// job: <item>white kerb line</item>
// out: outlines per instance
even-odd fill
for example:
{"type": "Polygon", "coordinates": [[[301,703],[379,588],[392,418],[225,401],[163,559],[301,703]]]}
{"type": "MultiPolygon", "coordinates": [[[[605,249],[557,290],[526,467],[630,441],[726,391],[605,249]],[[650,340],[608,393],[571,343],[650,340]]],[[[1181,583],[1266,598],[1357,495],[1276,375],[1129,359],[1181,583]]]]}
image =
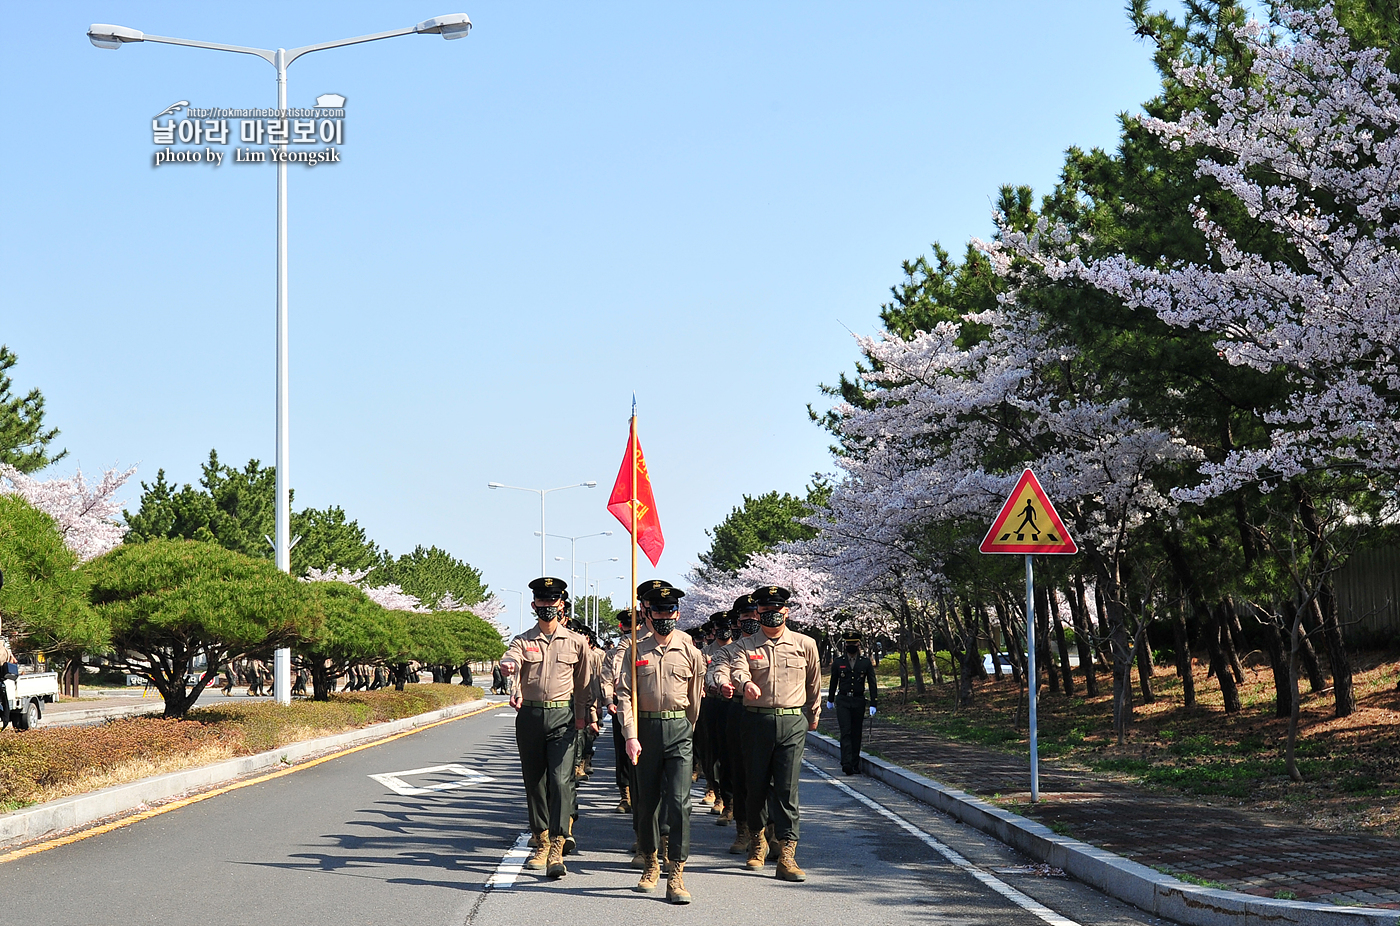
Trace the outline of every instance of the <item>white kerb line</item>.
{"type": "Polygon", "coordinates": [[[496,870],[487,881],[485,887],[486,891],[511,887],[519,876],[530,853],[528,847],[530,834],[526,832],[520,834],[514,845],[506,852],[496,870]]]}
{"type": "Polygon", "coordinates": [[[1063,916],[1048,908],[973,864],[950,847],[923,831],[907,820],[868,797],[829,775],[808,760],[804,759],[802,763],[827,782],[888,819],[935,850],[950,862],[995,891],[1052,926],[1081,926],[1077,922],[1063,916]]]}

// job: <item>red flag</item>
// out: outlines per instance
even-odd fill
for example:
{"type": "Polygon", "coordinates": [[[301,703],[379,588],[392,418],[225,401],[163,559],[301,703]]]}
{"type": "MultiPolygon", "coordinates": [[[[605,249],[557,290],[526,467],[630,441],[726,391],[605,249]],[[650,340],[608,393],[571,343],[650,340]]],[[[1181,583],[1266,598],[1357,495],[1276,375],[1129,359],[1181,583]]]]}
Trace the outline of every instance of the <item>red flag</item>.
{"type": "Polygon", "coordinates": [[[636,433],[636,416],[631,419],[628,445],[615,484],[609,497],[607,508],[630,533],[633,528],[632,504],[636,505],[636,535],[634,539],[651,563],[656,566],[664,548],[664,540],[646,464],[636,433]],[[635,459],[635,481],[633,467],[635,459]]]}

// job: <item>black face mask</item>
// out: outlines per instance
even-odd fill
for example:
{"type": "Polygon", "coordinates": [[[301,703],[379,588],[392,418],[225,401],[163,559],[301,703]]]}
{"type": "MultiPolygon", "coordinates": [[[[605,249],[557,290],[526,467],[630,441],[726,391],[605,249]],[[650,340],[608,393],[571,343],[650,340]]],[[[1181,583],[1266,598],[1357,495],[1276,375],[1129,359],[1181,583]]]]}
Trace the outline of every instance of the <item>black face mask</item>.
{"type": "Polygon", "coordinates": [[[859,654],[860,647],[857,645],[847,645],[845,648],[846,653],[853,655],[859,654]]]}
{"type": "Polygon", "coordinates": [[[781,611],[771,611],[760,615],[759,619],[760,623],[769,628],[774,628],[782,626],[785,618],[781,611]]]}
{"type": "Polygon", "coordinates": [[[553,606],[533,606],[533,610],[538,620],[549,622],[557,620],[562,613],[560,609],[553,606]]]}
{"type": "Polygon", "coordinates": [[[760,621],[756,618],[745,618],[740,620],[740,628],[742,633],[751,636],[759,632],[760,628],[760,621]]]}
{"type": "Polygon", "coordinates": [[[653,632],[658,636],[667,636],[675,630],[677,622],[677,618],[665,618],[653,617],[651,620],[653,632]]]}

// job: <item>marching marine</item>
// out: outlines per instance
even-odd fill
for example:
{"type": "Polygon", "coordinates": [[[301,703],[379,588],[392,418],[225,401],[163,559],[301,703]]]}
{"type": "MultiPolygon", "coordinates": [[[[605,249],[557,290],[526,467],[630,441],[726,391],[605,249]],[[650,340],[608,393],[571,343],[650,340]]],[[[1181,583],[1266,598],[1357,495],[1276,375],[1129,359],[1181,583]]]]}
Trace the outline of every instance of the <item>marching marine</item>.
{"type": "Polygon", "coordinates": [[[591,721],[588,694],[591,669],[586,639],[563,626],[563,597],[566,586],[559,578],[543,577],[530,582],[537,625],[516,637],[499,663],[505,676],[519,675],[519,684],[510,702],[517,710],[515,730],[532,832],[538,837],[538,847],[523,867],[533,870],[545,869],[548,876],[556,879],[568,873],[563,861],[566,837],[572,835],[572,814],[575,804],[573,761],[576,735],[591,721]]]}
{"type": "Polygon", "coordinates": [[[741,640],[733,656],[715,675],[725,693],[742,692],[744,708],[742,735],[748,793],[745,810],[750,831],[748,868],[761,868],[768,849],[763,831],[764,808],[772,795],[771,814],[776,839],[782,844],[775,877],[781,880],[802,882],[807,876],[796,864],[795,853],[799,837],[799,780],[807,730],[816,730],[821,700],[820,655],[813,639],[786,626],[791,594],[786,588],[767,586],[753,592],[762,633],[741,640]]]}
{"type": "Polygon", "coordinates": [[[646,862],[636,890],[649,893],[656,888],[662,870],[658,854],[662,847],[660,828],[663,815],[670,829],[665,845],[668,902],[687,904],[692,899],[684,884],[683,873],[689,850],[694,727],[698,719],[705,676],[705,658],[686,636],[676,632],[677,613],[683,592],[666,585],[649,588],[642,600],[644,613],[653,634],[629,650],[617,682],[618,717],[623,724],[627,757],[636,767],[634,800],[637,807],[638,844],[646,862]]]}

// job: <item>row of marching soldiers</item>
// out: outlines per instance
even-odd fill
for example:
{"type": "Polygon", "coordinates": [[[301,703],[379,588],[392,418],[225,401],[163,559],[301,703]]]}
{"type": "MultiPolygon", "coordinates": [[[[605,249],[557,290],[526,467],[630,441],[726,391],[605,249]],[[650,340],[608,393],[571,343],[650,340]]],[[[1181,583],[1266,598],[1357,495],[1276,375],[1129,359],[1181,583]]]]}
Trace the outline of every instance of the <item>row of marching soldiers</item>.
{"type": "Polygon", "coordinates": [[[807,731],[816,728],[821,702],[820,656],[814,639],[787,627],[790,591],[767,585],[739,598],[731,610],[711,617],[716,640],[705,647],[676,628],[681,591],[660,578],[639,586],[635,650],[632,643],[632,613],[619,612],[620,642],[604,654],[597,672],[588,637],[565,626],[566,590],[562,580],[544,576],[530,583],[537,626],[515,637],[500,662],[503,673],[519,678],[510,702],[517,709],[516,734],[535,850],[523,866],[557,879],[568,873],[563,857],[573,850],[577,803],[574,774],[579,739],[599,733],[603,713],[612,714],[620,813],[632,813],[635,835],[633,866],[641,871],[637,892],[652,893],[665,875],[667,900],[681,905],[692,901],[683,877],[690,847],[691,791],[697,764],[715,791],[721,825],[733,818],[738,834],[729,852],[746,855],[745,867],[756,872],[775,861],[777,879],[798,883],[807,879],[796,860],[799,831],[799,778],[807,731]]]}

